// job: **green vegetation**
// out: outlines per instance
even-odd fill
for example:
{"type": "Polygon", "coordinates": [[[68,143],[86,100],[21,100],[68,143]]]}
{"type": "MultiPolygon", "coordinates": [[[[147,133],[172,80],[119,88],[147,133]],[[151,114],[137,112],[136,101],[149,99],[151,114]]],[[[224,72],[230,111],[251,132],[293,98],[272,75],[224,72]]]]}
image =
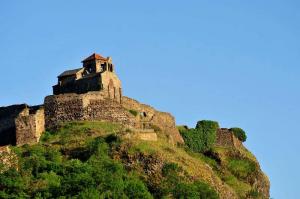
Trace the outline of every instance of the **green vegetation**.
{"type": "MultiPolygon", "coordinates": [[[[134,198],[138,199],[147,198],[201,198],[214,199],[219,198],[215,190],[203,181],[197,180],[191,180],[191,174],[198,171],[202,168],[200,164],[195,170],[186,168],[186,163],[178,162],[177,156],[181,156],[185,158],[189,158],[193,161],[201,163],[201,161],[190,157],[184,150],[170,144],[163,138],[157,142],[153,142],[154,146],[147,142],[137,141],[128,141],[122,140],[116,135],[124,129],[117,124],[101,122],[73,122],[62,125],[57,131],[47,132],[43,135],[40,143],[32,146],[26,145],[22,147],[14,147],[13,150],[18,157],[19,163],[17,168],[12,168],[0,173],[0,198],[134,198]],[[130,168],[124,167],[123,161],[128,161],[126,158],[122,160],[116,157],[126,157],[123,151],[118,151],[127,146],[131,146],[127,157],[144,157],[136,162],[136,166],[130,168]],[[153,159],[153,165],[163,160],[163,166],[161,170],[157,170],[154,175],[144,172],[153,159]],[[143,159],[146,159],[143,169],[139,169],[142,165],[143,159]],[[159,156],[162,148],[165,157],[159,156]],[[163,159],[156,160],[157,155],[163,159]],[[151,154],[147,153],[151,150],[151,154]]],[[[185,159],[181,158],[180,161],[185,159]]]]}
{"type": "Polygon", "coordinates": [[[234,127],[235,128],[230,128],[230,129],[233,133],[240,141],[245,142],[247,138],[246,134],[244,130],[240,128],[234,127]]]}
{"type": "Polygon", "coordinates": [[[138,115],[138,111],[130,109],[131,110],[128,110],[132,115],[137,116],[138,115]]]}
{"type": "Polygon", "coordinates": [[[251,190],[251,186],[248,184],[242,181],[241,181],[235,177],[235,176],[230,173],[226,173],[226,174],[222,176],[223,181],[235,190],[235,191],[240,197],[241,198],[245,198],[245,194],[249,191],[251,190]]]}
{"type": "Polygon", "coordinates": [[[262,194],[257,191],[256,189],[251,189],[246,195],[247,198],[264,198],[262,194]]]}
{"type": "Polygon", "coordinates": [[[78,151],[69,151],[64,148],[55,148],[39,144],[32,146],[25,146],[17,151],[19,158],[20,164],[18,171],[13,168],[0,174],[0,198],[58,198],[63,195],[66,198],[152,198],[145,184],[140,180],[138,176],[125,170],[122,164],[114,160],[109,157],[109,145],[114,144],[107,141],[110,139],[97,138],[92,141],[85,143],[85,147],[80,149],[81,153],[75,153],[78,151]],[[65,153],[71,153],[71,156],[64,156],[65,153]],[[77,158],[72,158],[73,154],[77,158]]]}
{"type": "Polygon", "coordinates": [[[253,185],[253,179],[262,182],[268,182],[267,178],[260,174],[259,166],[255,158],[247,149],[242,146],[240,148],[220,147],[213,146],[215,139],[218,123],[211,121],[199,121],[194,129],[183,126],[177,127],[185,139],[185,145],[174,145],[163,131],[157,127],[158,141],[154,142],[144,141],[135,138],[127,139],[124,135],[132,132],[118,124],[103,122],[74,122],[63,124],[57,130],[44,133],[39,144],[12,148],[18,159],[18,167],[9,169],[1,168],[5,172],[0,173],[0,198],[105,198],[183,198],[203,198],[207,199],[230,198],[234,195],[238,198],[265,198],[253,185]],[[215,190],[219,190],[218,194],[215,190]]]}
{"type": "Polygon", "coordinates": [[[215,142],[216,138],[216,133],[219,126],[217,122],[213,121],[206,120],[202,120],[202,121],[197,122],[196,128],[192,129],[188,129],[180,127],[179,130],[185,142],[185,143],[192,151],[197,152],[204,152],[210,150],[215,142]]]}
{"type": "Polygon", "coordinates": [[[172,198],[180,199],[183,198],[197,198],[218,199],[219,197],[217,193],[207,184],[200,181],[188,182],[188,177],[187,175],[178,164],[174,163],[166,163],[162,170],[162,180],[154,186],[151,187],[154,189],[154,194],[155,198],[164,198],[168,196],[172,196],[172,198]]]}
{"type": "Polygon", "coordinates": [[[256,171],[256,165],[251,161],[247,159],[230,159],[228,163],[228,168],[234,176],[235,175],[237,178],[242,179],[247,179],[252,173],[256,171]]]}
{"type": "MultiPolygon", "coordinates": [[[[259,166],[255,158],[247,149],[242,146],[239,150],[233,148],[219,147],[215,147],[214,150],[219,156],[222,163],[222,167],[213,167],[213,168],[220,178],[228,185],[233,188],[240,198],[255,198],[260,199],[265,198],[261,193],[257,194],[256,188],[258,187],[253,186],[253,179],[256,179],[260,181],[269,182],[264,176],[260,177],[259,176],[260,171],[259,166]]],[[[211,165],[210,162],[207,163],[211,165]]]]}

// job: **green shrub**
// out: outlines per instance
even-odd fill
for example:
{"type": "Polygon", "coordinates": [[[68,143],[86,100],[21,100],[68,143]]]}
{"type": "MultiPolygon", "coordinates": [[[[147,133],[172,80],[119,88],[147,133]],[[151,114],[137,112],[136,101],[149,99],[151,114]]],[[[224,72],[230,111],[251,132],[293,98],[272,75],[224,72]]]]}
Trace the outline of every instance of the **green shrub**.
{"type": "MultiPolygon", "coordinates": [[[[217,198],[216,192],[206,184],[201,182],[193,182],[192,178],[179,166],[174,163],[167,163],[163,166],[162,171],[146,177],[142,171],[138,170],[137,176],[132,170],[128,171],[121,162],[113,159],[115,153],[120,146],[121,142],[120,138],[113,133],[116,129],[117,131],[119,126],[90,122],[88,123],[71,123],[64,126],[56,132],[48,132],[43,142],[35,145],[25,145],[21,147],[14,147],[13,150],[18,158],[18,170],[14,169],[10,169],[0,172],[0,198],[92,198],[137,198],[143,198],[147,199],[156,198],[190,198],[194,196],[197,198],[217,198]],[[105,130],[106,134],[102,135],[90,136],[90,129],[95,129],[99,127],[105,130]]],[[[202,127],[193,130],[201,132],[199,134],[204,136],[209,130],[202,127]]],[[[205,138],[201,139],[205,144],[205,138]]]]}
{"type": "Polygon", "coordinates": [[[180,131],[178,132],[183,132],[189,129],[188,126],[184,125],[180,125],[182,126],[177,126],[177,129],[180,131]]]}
{"type": "Polygon", "coordinates": [[[105,137],[99,137],[90,139],[76,143],[75,148],[70,147],[72,146],[59,145],[60,141],[53,146],[38,144],[32,146],[26,145],[20,147],[16,154],[19,160],[19,166],[18,171],[14,169],[10,169],[0,173],[0,198],[117,198],[152,198],[145,183],[136,176],[127,171],[120,162],[114,160],[110,157],[111,147],[116,147],[121,140],[117,137],[112,135],[105,137]],[[70,153],[81,148],[80,159],[74,158],[70,153]]]}
{"type": "Polygon", "coordinates": [[[219,126],[218,122],[209,120],[200,120],[202,121],[198,121],[196,125],[196,129],[201,128],[203,128],[205,131],[214,130],[216,131],[219,127],[219,126]]]}
{"type": "Polygon", "coordinates": [[[149,192],[148,192],[147,188],[143,182],[139,180],[135,179],[131,179],[126,182],[125,189],[124,191],[128,197],[128,198],[133,199],[151,199],[153,198],[149,192]]]}
{"type": "Polygon", "coordinates": [[[137,116],[138,115],[138,111],[130,109],[129,111],[132,115],[137,116]]]}
{"type": "Polygon", "coordinates": [[[232,131],[236,138],[238,138],[240,141],[245,142],[247,138],[246,134],[244,130],[240,128],[234,127],[235,128],[230,128],[231,132],[232,131]]]}
{"type": "Polygon", "coordinates": [[[217,130],[219,127],[218,123],[214,121],[203,120],[203,121],[198,121],[195,129],[187,129],[181,128],[179,129],[182,136],[185,142],[185,143],[192,151],[197,152],[204,152],[210,150],[214,143],[215,143],[217,130]]]}
{"type": "Polygon", "coordinates": [[[258,199],[264,198],[264,197],[261,193],[257,192],[259,191],[255,189],[251,189],[251,190],[247,192],[246,196],[247,198],[258,199]]]}
{"type": "Polygon", "coordinates": [[[180,183],[180,182],[177,184],[173,194],[175,199],[203,199],[218,199],[219,197],[217,193],[208,185],[204,183],[199,181],[195,181],[195,182],[190,184],[186,183],[180,183]]]}

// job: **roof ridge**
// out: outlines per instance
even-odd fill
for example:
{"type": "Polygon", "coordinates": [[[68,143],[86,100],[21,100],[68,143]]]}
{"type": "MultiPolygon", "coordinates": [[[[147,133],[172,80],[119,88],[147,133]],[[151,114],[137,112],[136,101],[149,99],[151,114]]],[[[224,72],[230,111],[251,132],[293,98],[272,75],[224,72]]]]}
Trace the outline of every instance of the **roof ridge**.
{"type": "Polygon", "coordinates": [[[93,54],[86,58],[81,62],[84,62],[94,60],[106,60],[108,59],[99,54],[95,53],[93,53],[93,54]]]}

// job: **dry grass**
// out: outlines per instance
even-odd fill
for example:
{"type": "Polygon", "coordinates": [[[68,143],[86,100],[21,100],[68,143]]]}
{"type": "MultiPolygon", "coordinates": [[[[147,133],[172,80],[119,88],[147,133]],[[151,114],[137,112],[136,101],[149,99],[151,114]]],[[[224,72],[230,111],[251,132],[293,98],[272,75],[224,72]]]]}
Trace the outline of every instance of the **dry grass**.
{"type": "Polygon", "coordinates": [[[206,163],[206,162],[201,155],[196,153],[188,152],[182,147],[178,147],[168,142],[167,138],[161,138],[156,142],[152,142],[137,140],[127,140],[127,142],[130,142],[131,146],[129,153],[134,153],[138,151],[148,154],[156,154],[167,162],[171,162],[176,163],[183,168],[183,170],[187,172],[194,179],[200,179],[209,184],[217,190],[222,198],[226,198],[228,194],[232,196],[232,198],[237,198],[235,193],[228,185],[224,184],[217,174],[214,171],[210,165],[206,163]]]}

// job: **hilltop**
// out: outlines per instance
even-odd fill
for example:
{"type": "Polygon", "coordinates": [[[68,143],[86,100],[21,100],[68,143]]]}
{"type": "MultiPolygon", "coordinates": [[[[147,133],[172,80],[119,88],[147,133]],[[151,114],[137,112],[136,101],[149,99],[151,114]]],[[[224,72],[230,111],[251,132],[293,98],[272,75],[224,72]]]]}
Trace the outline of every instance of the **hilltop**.
{"type": "Polygon", "coordinates": [[[83,67],[65,71],[59,75],[57,84],[53,86],[53,94],[45,97],[43,105],[31,106],[23,104],[0,107],[0,198],[210,198],[214,199],[257,198],[269,198],[270,181],[261,170],[258,161],[243,145],[247,138],[246,133],[240,128],[221,128],[217,122],[208,120],[199,121],[193,129],[186,126],[176,126],[175,118],[169,113],[160,111],[150,106],[123,95],[121,82],[115,72],[115,68],[111,57],[105,57],[94,53],[82,61],[83,67]]]}

